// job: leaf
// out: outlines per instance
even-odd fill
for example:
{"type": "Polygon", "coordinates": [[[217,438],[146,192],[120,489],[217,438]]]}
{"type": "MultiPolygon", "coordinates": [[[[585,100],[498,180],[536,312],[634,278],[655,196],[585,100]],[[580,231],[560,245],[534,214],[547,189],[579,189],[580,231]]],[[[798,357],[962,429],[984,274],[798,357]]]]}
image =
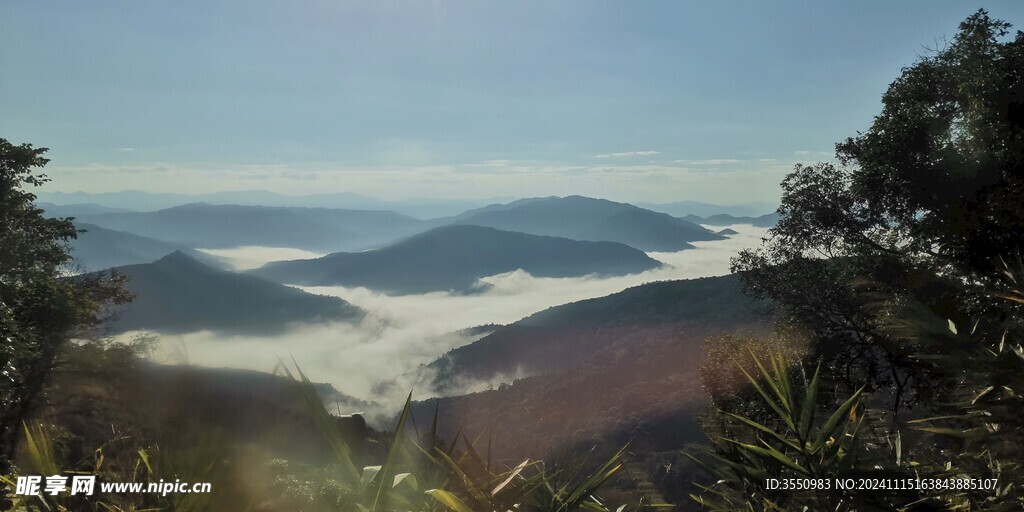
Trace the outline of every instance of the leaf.
{"type": "Polygon", "coordinates": [[[954,335],[958,334],[958,332],[956,326],[953,322],[952,320],[947,319],[948,324],[948,328],[954,335]]]}
{"type": "Polygon", "coordinates": [[[316,388],[301,369],[293,357],[292,361],[295,366],[297,376],[282,362],[278,365],[293,385],[294,389],[301,398],[307,410],[312,417],[317,428],[331,447],[335,457],[335,462],[341,471],[342,485],[350,489],[356,489],[360,484],[361,476],[352,459],[352,453],[345,440],[338,429],[334,419],[327,411],[316,388]]]}
{"type": "Polygon", "coordinates": [[[432,489],[425,492],[439,502],[456,512],[473,512],[462,500],[455,495],[442,489],[432,489]]]}
{"type": "Polygon", "coordinates": [[[822,448],[829,437],[834,437],[833,434],[843,420],[847,417],[849,412],[858,401],[861,394],[864,388],[862,387],[849,398],[839,407],[819,430],[817,440],[812,446],[811,453],[815,453],[822,448]]]}
{"type": "Polygon", "coordinates": [[[751,384],[754,389],[758,392],[765,401],[792,430],[796,431],[796,427],[793,423],[791,416],[781,407],[770,396],[750,374],[738,362],[734,362],[737,366],[751,384]]]}
{"type": "Polygon", "coordinates": [[[150,461],[149,455],[147,451],[143,449],[139,449],[138,454],[140,459],[146,467],[148,474],[153,474],[153,470],[151,466],[150,461]]]}
{"type": "Polygon", "coordinates": [[[531,459],[526,459],[512,470],[507,478],[497,486],[491,491],[491,497],[495,496],[513,480],[517,476],[525,469],[529,463],[531,459]]]}
{"type": "Polygon", "coordinates": [[[399,486],[400,484],[405,483],[415,491],[418,487],[418,482],[415,476],[411,473],[402,473],[395,475],[392,487],[395,488],[399,486]]]}
{"type": "Polygon", "coordinates": [[[983,390],[971,401],[971,405],[975,405],[979,400],[987,395],[996,388],[994,386],[988,386],[983,390]]]}
{"type": "Polygon", "coordinates": [[[787,467],[803,474],[808,474],[807,470],[776,449],[767,445],[763,448],[733,440],[727,440],[743,449],[764,457],[769,457],[778,461],[787,467]]]}
{"type": "Polygon", "coordinates": [[[897,467],[901,465],[902,453],[902,446],[901,433],[897,430],[895,437],[895,441],[896,463],[897,467]]]}
{"type": "Polygon", "coordinates": [[[411,399],[412,393],[410,392],[408,396],[393,435],[392,441],[385,461],[381,468],[381,474],[371,509],[374,511],[386,510],[389,496],[389,489],[386,484],[391,472],[393,471],[398,462],[398,456],[402,451],[402,447],[405,440],[405,427],[409,418],[411,409],[411,399]]]}
{"type": "Polygon", "coordinates": [[[761,424],[742,416],[737,415],[733,413],[727,412],[725,414],[763,432],[767,433],[786,445],[795,450],[800,451],[801,449],[798,445],[791,440],[786,438],[785,436],[761,424]]]}
{"type": "Polygon", "coordinates": [[[801,440],[806,440],[809,436],[817,403],[817,399],[820,373],[820,363],[817,367],[810,383],[807,387],[804,401],[801,412],[799,435],[801,440]]]}
{"type": "Polygon", "coordinates": [[[364,467],[361,473],[360,480],[361,487],[365,488],[371,484],[376,476],[378,475],[381,469],[381,466],[370,466],[364,467]]]}

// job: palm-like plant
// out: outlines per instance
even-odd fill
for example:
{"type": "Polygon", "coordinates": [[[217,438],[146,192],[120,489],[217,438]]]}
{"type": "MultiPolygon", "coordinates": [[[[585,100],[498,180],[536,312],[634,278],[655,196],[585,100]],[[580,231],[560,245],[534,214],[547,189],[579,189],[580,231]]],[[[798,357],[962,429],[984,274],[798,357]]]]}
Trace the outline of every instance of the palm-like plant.
{"type": "Polygon", "coordinates": [[[864,419],[861,406],[861,391],[857,391],[824,416],[818,413],[824,402],[820,394],[820,366],[814,373],[812,378],[801,385],[794,385],[789,366],[780,354],[770,353],[767,366],[751,351],[751,358],[759,373],[758,379],[737,362],[742,373],[771,414],[768,418],[758,419],[723,411],[724,415],[738,426],[737,435],[730,437],[723,435],[711,439],[712,447],[706,452],[707,458],[687,454],[713,476],[715,484],[699,486],[702,492],[690,496],[705,508],[712,510],[790,510],[797,504],[823,510],[822,505],[844,499],[828,493],[811,491],[798,496],[789,491],[774,491],[765,486],[768,479],[808,479],[833,478],[853,468],[858,438],[864,419]]]}

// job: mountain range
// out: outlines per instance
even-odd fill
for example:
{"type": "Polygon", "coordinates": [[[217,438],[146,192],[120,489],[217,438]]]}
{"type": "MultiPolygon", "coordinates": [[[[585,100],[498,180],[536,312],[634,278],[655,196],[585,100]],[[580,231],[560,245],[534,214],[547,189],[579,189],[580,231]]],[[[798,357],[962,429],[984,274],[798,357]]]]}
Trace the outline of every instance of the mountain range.
{"type": "Polygon", "coordinates": [[[707,217],[701,217],[694,215],[686,215],[683,219],[694,223],[715,226],[726,226],[740,224],[750,224],[756,227],[773,227],[778,223],[780,216],[775,212],[755,217],[743,216],[736,216],[725,214],[712,215],[707,217]]]}
{"type": "Polygon", "coordinates": [[[756,217],[775,211],[779,203],[762,201],[739,204],[727,206],[688,200],[668,203],[657,203],[641,202],[633,203],[638,206],[677,217],[684,217],[690,215],[705,217],[722,214],[737,216],[756,217]]]}
{"type": "Polygon", "coordinates": [[[315,259],[273,262],[248,273],[283,283],[302,285],[342,285],[352,287],[364,287],[395,294],[424,293],[434,291],[452,291],[463,293],[473,291],[480,278],[521,269],[536,277],[571,277],[589,275],[623,275],[657,268],[661,264],[638,250],[620,243],[581,241],[506,231],[473,225],[452,225],[433,229],[380,249],[356,253],[336,253],[315,259]]]}
{"type": "Polygon", "coordinates": [[[479,209],[466,212],[452,219],[452,223],[485,226],[503,230],[550,236],[558,236],[577,240],[608,241],[619,242],[644,251],[657,251],[672,252],[694,247],[689,242],[722,239],[719,235],[691,222],[624,203],[578,196],[525,199],[502,205],[492,205],[479,209]]]}
{"type": "Polygon", "coordinates": [[[264,190],[230,191],[193,195],[166,193],[153,193],[136,190],[128,190],[116,192],[95,193],[75,192],[71,193],[57,192],[40,192],[38,196],[40,201],[61,205],[93,203],[112,208],[139,211],[151,211],[200,202],[222,205],[272,206],[368,210],[387,210],[421,219],[427,219],[454,215],[467,210],[491,203],[497,199],[477,200],[413,198],[395,201],[381,200],[354,193],[339,193],[304,195],[286,195],[264,190]]]}
{"type": "MultiPolygon", "coordinates": [[[[465,211],[491,204],[510,202],[511,198],[495,198],[488,200],[442,199],[414,198],[392,201],[378,199],[351,192],[302,195],[287,195],[265,190],[227,191],[195,195],[145,192],[138,190],[127,190],[115,192],[96,193],[76,192],[38,192],[38,200],[58,205],[93,204],[110,208],[140,211],[153,211],[197,202],[257,206],[311,207],[368,210],[388,210],[420,219],[429,219],[456,215],[465,211]]],[[[677,217],[692,215],[704,217],[720,214],[755,217],[774,211],[778,202],[753,202],[731,205],[720,205],[691,200],[683,200],[669,203],[637,202],[632,203],[640,207],[677,217]]]]}
{"type": "Polygon", "coordinates": [[[221,270],[205,265],[181,252],[175,252],[152,263],[118,267],[113,270],[129,277],[126,287],[135,297],[132,302],[118,309],[110,325],[112,333],[143,329],[166,333],[180,333],[208,330],[225,333],[250,334],[270,334],[282,332],[295,323],[357,321],[364,315],[360,309],[339,298],[316,295],[253,276],[221,270]]]}
{"type": "MultiPolygon", "coordinates": [[[[268,206],[228,205],[192,203],[154,211],[131,211],[94,204],[43,205],[50,216],[72,216],[79,222],[192,248],[224,249],[244,246],[285,247],[318,252],[348,252],[379,248],[430,229],[445,225],[473,225],[537,235],[554,236],[584,241],[604,241],[619,242],[644,251],[672,252],[692,248],[692,241],[718,240],[724,237],[691,221],[703,222],[704,218],[681,219],[628,204],[578,196],[523,199],[505,204],[495,204],[467,211],[455,216],[426,220],[417,219],[390,211],[268,206]]],[[[722,222],[722,216],[715,216],[710,222],[722,222]]]]}
{"type": "Polygon", "coordinates": [[[183,244],[196,248],[229,248],[243,246],[287,247],[322,252],[358,249],[386,243],[427,229],[434,224],[386,211],[350,210],[310,208],[222,205],[194,203],[151,212],[82,212],[76,219],[111,229],[183,244]]]}
{"type": "Polygon", "coordinates": [[[174,252],[180,252],[213,267],[223,268],[227,265],[219,258],[193,249],[183,244],[164,241],[120,231],[116,231],[85,223],[76,223],[76,227],[84,232],[78,234],[77,238],[70,243],[71,251],[77,265],[82,271],[91,272],[114,267],[152,262],[174,252]]]}

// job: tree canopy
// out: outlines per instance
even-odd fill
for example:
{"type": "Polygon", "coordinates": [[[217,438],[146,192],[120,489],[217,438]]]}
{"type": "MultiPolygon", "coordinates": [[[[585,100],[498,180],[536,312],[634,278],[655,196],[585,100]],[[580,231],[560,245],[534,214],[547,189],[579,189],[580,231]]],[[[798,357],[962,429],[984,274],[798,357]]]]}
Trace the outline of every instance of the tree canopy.
{"type": "Polygon", "coordinates": [[[37,171],[49,162],[44,156],[47,148],[37,148],[29,144],[16,145],[0,138],[0,342],[0,474],[7,474],[22,422],[30,410],[52,367],[58,348],[71,339],[83,336],[103,318],[104,305],[128,300],[117,276],[96,276],[89,278],[76,278],[69,272],[73,263],[67,243],[77,235],[73,220],[46,218],[34,203],[35,197],[26,187],[39,187],[49,179],[37,171]]]}
{"type": "Polygon", "coordinates": [[[751,354],[772,363],[769,371],[748,365],[751,392],[715,402],[726,414],[712,413],[707,424],[719,464],[711,471],[723,488],[706,490],[706,507],[730,509],[738,504],[837,510],[872,508],[1017,510],[1024,502],[1017,490],[1024,481],[1019,461],[1024,443],[1024,348],[1024,262],[1021,251],[1024,216],[1024,32],[1010,36],[1010,24],[991,18],[982,10],[967,18],[951,40],[904,69],[882,97],[882,109],[867,130],[836,145],[836,161],[797,166],[782,182],[781,220],[758,249],[742,252],[732,263],[748,293],[773,302],[781,339],[796,333],[806,339],[807,352],[795,363],[773,354],[751,354]],[[818,492],[803,495],[772,492],[757,482],[769,476],[848,476],[854,474],[890,478],[996,476],[1006,488],[955,492],[914,490],[885,497],[818,492]],[[830,429],[847,422],[852,426],[831,444],[805,444],[806,430],[817,428],[815,418],[829,418],[830,429]]]}

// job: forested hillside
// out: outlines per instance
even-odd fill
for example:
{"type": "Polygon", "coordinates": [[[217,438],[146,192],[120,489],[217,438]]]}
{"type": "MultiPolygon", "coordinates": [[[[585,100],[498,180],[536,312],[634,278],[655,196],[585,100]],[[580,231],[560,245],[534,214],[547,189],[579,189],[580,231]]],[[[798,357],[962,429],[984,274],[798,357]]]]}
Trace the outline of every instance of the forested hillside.
{"type": "Polygon", "coordinates": [[[659,282],[639,286],[605,297],[581,301],[547,309],[509,325],[497,328],[494,332],[473,343],[453,350],[428,366],[437,373],[435,383],[442,390],[475,380],[489,381],[499,376],[530,375],[564,370],[617,349],[625,350],[636,341],[668,336],[664,342],[690,344],[712,332],[729,331],[760,322],[766,306],[742,295],[736,275],[692,280],[659,282]]]}

